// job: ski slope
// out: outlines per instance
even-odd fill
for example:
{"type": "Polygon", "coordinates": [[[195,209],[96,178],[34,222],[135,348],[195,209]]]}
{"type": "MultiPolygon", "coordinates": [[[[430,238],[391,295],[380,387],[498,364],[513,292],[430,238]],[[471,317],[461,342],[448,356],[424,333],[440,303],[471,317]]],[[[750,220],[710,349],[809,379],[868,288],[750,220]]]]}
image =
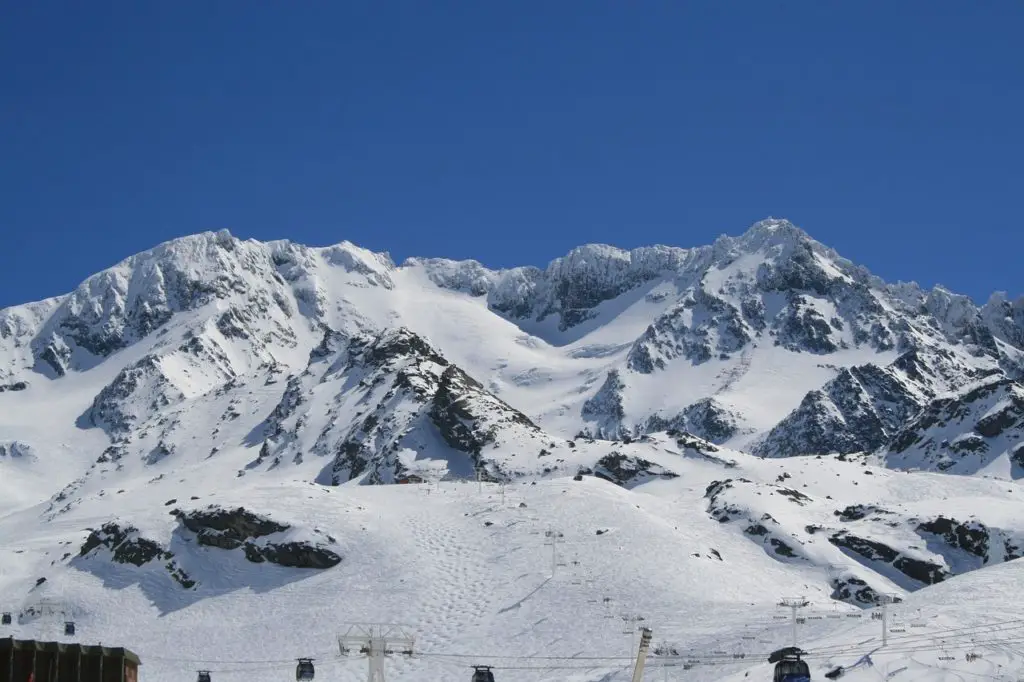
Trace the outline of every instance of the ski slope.
{"type": "MultiPolygon", "coordinates": [[[[720,451],[737,464],[659,448],[658,462],[681,475],[627,489],[591,476],[525,480],[513,485],[454,481],[420,485],[324,487],[290,477],[291,471],[238,479],[229,489],[216,484],[234,468],[218,460],[156,479],[123,479],[117,491],[98,492],[49,522],[39,522],[41,504],[6,516],[0,521],[3,610],[20,614],[49,609],[49,615],[23,615],[0,635],[63,641],[63,620],[77,623],[76,641],[124,645],[141,655],[146,682],[187,679],[198,669],[210,669],[217,680],[273,680],[292,673],[295,658],[312,656],[323,679],[364,680],[366,661],[339,658],[336,637],[348,623],[400,623],[416,634],[415,656],[388,661],[391,680],[468,679],[471,663],[493,665],[501,681],[627,680],[634,635],[625,633],[622,616],[641,616],[654,633],[654,646],[676,649],[678,656],[651,656],[648,679],[738,680],[770,650],[791,643],[788,611],[775,605],[783,597],[804,596],[812,602],[799,635],[819,677],[829,666],[850,664],[861,654],[876,651],[881,628],[864,610],[832,600],[823,563],[785,560],[707,513],[706,487],[726,474],[760,485],[751,495],[787,529],[826,519],[832,511],[797,505],[767,488],[782,469],[781,463],[720,451]],[[188,545],[173,537],[175,521],[168,511],[179,506],[200,507],[211,501],[227,507],[239,504],[302,528],[322,530],[337,539],[342,563],[323,572],[248,563],[241,553],[188,545]],[[183,591],[158,564],[139,568],[113,563],[100,556],[75,557],[88,529],[109,520],[109,495],[117,495],[117,518],[132,522],[147,538],[171,541],[176,557],[200,586],[183,591]],[[560,533],[554,575],[548,532],[560,533]],[[702,660],[679,678],[681,661],[702,660]]],[[[986,674],[1024,666],[1013,644],[1021,629],[987,630],[987,626],[1016,618],[1019,561],[982,569],[909,594],[824,542],[812,548],[907,600],[893,607],[894,622],[919,618],[927,626],[892,635],[890,648],[872,653],[875,669],[849,673],[849,679],[865,679],[906,666],[901,679],[946,680],[955,667],[986,674]],[[981,651],[984,659],[968,665],[961,659],[965,650],[981,651]],[[954,652],[959,662],[940,661],[943,652],[954,652]],[[945,631],[963,627],[970,636],[945,631]]],[[[839,460],[806,458],[789,465],[786,484],[826,503],[902,501],[908,512],[951,511],[983,494],[1004,517],[1024,518],[1024,495],[1004,482],[896,472],[839,460]],[[873,472],[850,481],[849,468],[873,472]]]]}

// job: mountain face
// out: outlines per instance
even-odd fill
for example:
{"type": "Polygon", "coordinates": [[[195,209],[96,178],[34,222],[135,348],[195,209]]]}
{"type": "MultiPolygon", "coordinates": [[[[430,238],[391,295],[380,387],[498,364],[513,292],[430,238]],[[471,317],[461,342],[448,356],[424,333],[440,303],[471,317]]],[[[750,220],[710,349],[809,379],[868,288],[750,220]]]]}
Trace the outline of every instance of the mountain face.
{"type": "MultiPolygon", "coordinates": [[[[1024,361],[1024,298],[1012,301],[997,293],[982,307],[939,287],[927,292],[912,284],[888,285],[784,221],[767,219],[738,238],[722,237],[711,246],[688,249],[657,246],[626,251],[603,245],[581,246],[548,266],[492,271],[473,261],[411,259],[402,265],[348,243],[326,248],[237,240],[225,231],[171,241],[93,276],[69,295],[0,311],[0,387],[29,401],[37,383],[57,385],[68,374],[105,377],[89,407],[76,417],[77,427],[102,429],[118,449],[141,439],[154,418],[168,423],[168,411],[183,415],[212,395],[279,378],[283,401],[274,410],[288,412],[340,381],[332,400],[339,419],[309,447],[319,455],[341,446],[354,453],[348,471],[371,471],[397,436],[445,420],[436,404],[454,386],[519,417],[499,423],[563,437],[580,435],[619,440],[670,428],[769,457],[890,450],[894,439],[927,407],[984,380],[1021,380],[1024,361]],[[388,334],[415,340],[404,361],[377,362],[397,340],[388,334]],[[347,408],[352,376],[363,401],[377,401],[374,413],[347,408]],[[379,397],[365,382],[386,387],[379,397]]],[[[452,448],[479,458],[480,442],[466,437],[452,448]]],[[[279,461],[285,447],[279,432],[267,446],[279,461]]],[[[291,458],[306,455],[293,436],[291,458]]]]}
{"type": "MultiPolygon", "coordinates": [[[[506,485],[593,478],[621,491],[698,490],[688,509],[702,509],[710,537],[739,539],[761,559],[798,572],[852,561],[858,567],[822,577],[830,597],[864,607],[888,590],[916,590],[975,568],[1018,558],[1024,537],[1010,508],[943,516],[938,509],[901,500],[903,492],[934,484],[931,472],[1015,481],[1024,471],[1024,301],[997,294],[981,307],[947,290],[884,282],[783,220],[765,220],[739,235],[698,248],[582,246],[542,268],[489,269],[474,261],[414,258],[400,264],[346,242],[326,248],[236,239],[226,232],[200,234],[165,243],[89,278],[71,294],[0,311],[0,515],[29,514],[61,527],[90,523],[81,552],[67,565],[100,577],[113,561],[129,583],[171,578],[180,589],[202,591],[204,567],[258,564],[328,571],[345,565],[347,551],[320,529],[319,520],[290,510],[296,523],[264,532],[248,521],[229,531],[211,509],[170,497],[161,523],[123,513],[131,494],[148,510],[154,491],[174,480],[188,483],[190,502],[257,485],[308,485],[312,489],[472,479],[506,485]],[[842,479],[842,490],[821,486],[823,476],[842,479]]],[[[986,499],[996,488],[979,484],[963,495],[986,499]]],[[[245,512],[268,525],[277,509],[245,512]]],[[[729,562],[704,547],[693,557],[729,562]]]]}

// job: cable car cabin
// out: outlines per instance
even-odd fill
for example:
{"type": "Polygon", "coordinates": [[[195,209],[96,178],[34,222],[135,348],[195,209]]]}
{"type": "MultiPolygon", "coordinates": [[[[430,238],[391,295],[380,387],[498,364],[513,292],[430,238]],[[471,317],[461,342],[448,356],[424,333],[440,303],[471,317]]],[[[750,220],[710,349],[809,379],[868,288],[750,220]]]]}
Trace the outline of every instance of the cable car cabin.
{"type": "Polygon", "coordinates": [[[805,661],[798,659],[787,659],[781,661],[776,664],[774,674],[774,682],[811,682],[809,667],[805,661]]]}
{"type": "Polygon", "coordinates": [[[472,682],[495,682],[495,677],[489,666],[474,666],[474,673],[472,678],[472,682]]]}
{"type": "Polygon", "coordinates": [[[76,632],[75,625],[73,622],[65,622],[64,632],[65,636],[74,636],[76,632]]]}
{"type": "Polygon", "coordinates": [[[197,682],[211,682],[210,671],[198,671],[197,682]]]}
{"type": "Polygon", "coordinates": [[[127,649],[84,645],[75,643],[47,642],[32,640],[16,640],[12,637],[0,640],[0,682],[24,682],[31,679],[41,682],[138,682],[138,668],[141,663],[137,655],[127,649]]]}
{"type": "Polygon", "coordinates": [[[296,669],[296,681],[306,681],[314,679],[315,671],[312,661],[312,659],[300,659],[296,669]]]}
{"type": "Polygon", "coordinates": [[[0,624],[5,625],[12,625],[12,617],[11,613],[5,612],[0,617],[0,624]]]}

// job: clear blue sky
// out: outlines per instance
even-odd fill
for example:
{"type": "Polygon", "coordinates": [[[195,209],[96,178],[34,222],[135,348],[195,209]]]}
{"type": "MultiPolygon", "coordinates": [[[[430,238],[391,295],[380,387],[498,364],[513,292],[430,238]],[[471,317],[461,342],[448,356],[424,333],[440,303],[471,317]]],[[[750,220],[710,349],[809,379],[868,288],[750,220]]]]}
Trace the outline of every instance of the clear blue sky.
{"type": "Polygon", "coordinates": [[[327,244],[346,239],[401,259],[414,254],[478,259],[491,267],[543,263],[580,243],[698,245],[767,216],[785,217],[885,278],[938,282],[983,300],[993,288],[1023,293],[1024,113],[1024,3],[1017,0],[786,1],[674,0],[455,1],[441,0],[29,1],[3,3],[0,13],[0,232],[6,260],[0,271],[0,306],[65,292],[91,273],[170,237],[226,227],[239,236],[327,244]]]}

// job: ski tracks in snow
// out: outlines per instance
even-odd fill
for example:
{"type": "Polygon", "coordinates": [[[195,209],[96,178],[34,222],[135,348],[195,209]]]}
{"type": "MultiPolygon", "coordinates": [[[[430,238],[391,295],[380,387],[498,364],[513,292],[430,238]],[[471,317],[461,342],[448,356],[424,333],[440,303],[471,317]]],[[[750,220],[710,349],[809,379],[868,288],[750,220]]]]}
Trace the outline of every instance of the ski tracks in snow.
{"type": "Polygon", "coordinates": [[[426,594],[419,600],[416,614],[411,619],[418,630],[422,651],[447,649],[463,635],[478,630],[493,613],[494,590],[488,579],[490,573],[486,552],[469,528],[461,529],[439,515],[431,514],[425,506],[409,523],[409,530],[414,536],[418,550],[423,554],[423,562],[431,576],[426,594]]]}

